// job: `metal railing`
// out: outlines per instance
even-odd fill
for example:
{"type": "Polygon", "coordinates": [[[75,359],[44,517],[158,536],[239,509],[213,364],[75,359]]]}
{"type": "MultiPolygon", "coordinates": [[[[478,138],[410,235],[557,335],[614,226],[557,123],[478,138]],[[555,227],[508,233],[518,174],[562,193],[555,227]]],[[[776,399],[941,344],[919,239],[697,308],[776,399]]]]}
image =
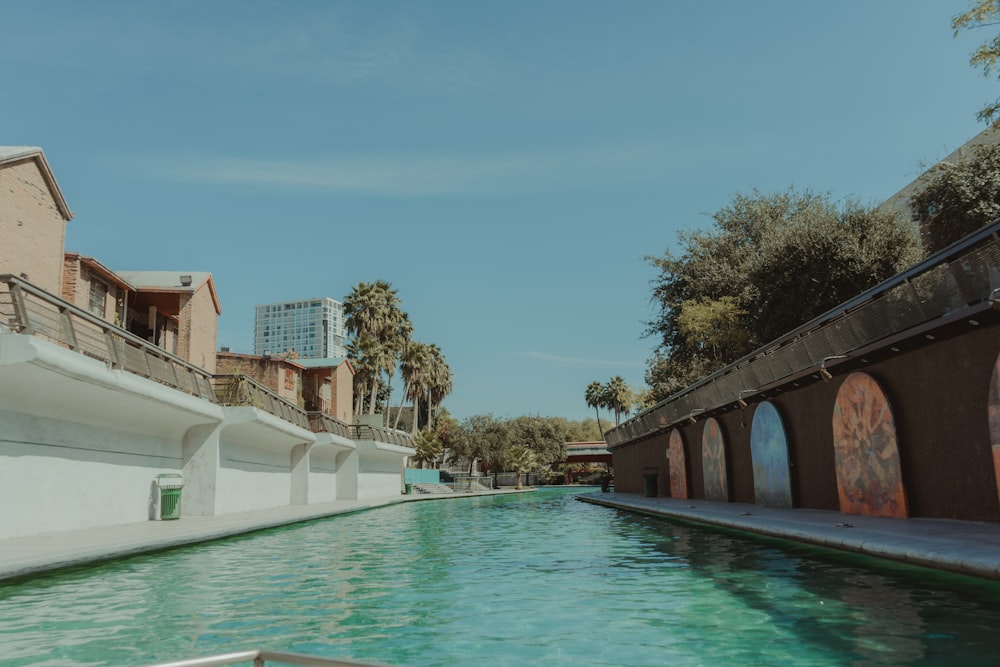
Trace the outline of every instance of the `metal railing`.
{"type": "Polygon", "coordinates": [[[278,395],[268,388],[247,375],[239,374],[222,374],[211,376],[217,402],[227,406],[249,406],[261,409],[296,425],[309,430],[311,426],[309,417],[305,410],[278,395]]]}
{"type": "Polygon", "coordinates": [[[313,432],[330,432],[353,440],[369,439],[409,447],[413,445],[409,433],[390,429],[360,425],[350,426],[323,412],[307,412],[247,375],[237,374],[213,375],[135,335],[96,316],[16,276],[0,273],[0,332],[5,328],[12,333],[37,336],[73,351],[103,362],[111,368],[124,370],[214,403],[230,406],[253,406],[313,432]]]}
{"type": "Polygon", "coordinates": [[[209,373],[162,349],[13,275],[2,274],[0,281],[0,314],[6,327],[14,333],[36,336],[103,362],[112,368],[125,370],[195,396],[215,401],[209,373]]]}
{"type": "Polygon", "coordinates": [[[762,348],[721,369],[605,433],[609,449],[622,445],[701,414],[744,399],[809,374],[824,375],[830,362],[841,361],[890,344],[908,332],[939,326],[1000,303],[1000,220],[936,253],[917,265],[806,323],[762,348]]]}
{"type": "Polygon", "coordinates": [[[227,665],[252,664],[256,667],[264,667],[270,662],[286,665],[294,665],[302,667],[392,667],[384,663],[367,662],[344,659],[334,659],[305,654],[262,650],[246,651],[164,663],[160,663],[150,667],[218,667],[227,665]]]}
{"type": "Polygon", "coordinates": [[[408,447],[412,447],[412,438],[410,434],[399,430],[361,424],[355,424],[350,426],[353,440],[371,440],[393,444],[408,447]]]}
{"type": "Polygon", "coordinates": [[[352,435],[350,426],[326,413],[318,411],[307,412],[311,430],[315,433],[330,433],[350,439],[352,435]]]}

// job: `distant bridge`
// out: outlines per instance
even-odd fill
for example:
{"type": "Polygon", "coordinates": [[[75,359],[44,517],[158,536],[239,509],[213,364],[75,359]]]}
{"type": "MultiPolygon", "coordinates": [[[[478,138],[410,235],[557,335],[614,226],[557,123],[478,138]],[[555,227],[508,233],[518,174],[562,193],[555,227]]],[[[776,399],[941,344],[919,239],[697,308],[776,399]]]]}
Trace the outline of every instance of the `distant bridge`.
{"type": "Polygon", "coordinates": [[[595,441],[591,442],[572,442],[566,444],[567,456],[566,463],[604,463],[610,465],[612,462],[612,454],[607,448],[607,443],[603,441],[595,441]]]}

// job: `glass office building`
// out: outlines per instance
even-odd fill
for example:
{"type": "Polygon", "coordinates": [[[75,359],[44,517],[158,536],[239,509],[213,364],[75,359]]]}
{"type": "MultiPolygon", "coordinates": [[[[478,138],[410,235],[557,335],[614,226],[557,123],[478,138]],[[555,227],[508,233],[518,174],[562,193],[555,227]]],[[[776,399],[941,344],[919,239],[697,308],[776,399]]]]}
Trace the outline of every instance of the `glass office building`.
{"type": "Polygon", "coordinates": [[[330,298],[322,298],[260,305],[256,306],[254,333],[254,355],[280,356],[294,351],[301,358],[337,358],[346,356],[346,334],[344,323],[343,304],[330,298]]]}

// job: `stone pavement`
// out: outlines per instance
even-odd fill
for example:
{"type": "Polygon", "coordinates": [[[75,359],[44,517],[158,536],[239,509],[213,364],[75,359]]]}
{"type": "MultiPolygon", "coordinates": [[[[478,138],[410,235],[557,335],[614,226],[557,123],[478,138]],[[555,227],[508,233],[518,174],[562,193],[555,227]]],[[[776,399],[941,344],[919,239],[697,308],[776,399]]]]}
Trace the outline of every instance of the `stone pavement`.
{"type": "MultiPolygon", "coordinates": [[[[77,531],[66,531],[0,540],[0,580],[25,576],[56,569],[107,560],[231,536],[263,529],[399,503],[465,497],[485,494],[449,493],[445,494],[405,495],[363,500],[346,500],[303,506],[288,506],[210,517],[183,517],[177,520],[151,521],[89,528],[77,531]]],[[[512,490],[499,490],[491,493],[521,492],[512,490]]]]}
{"type": "Polygon", "coordinates": [[[655,516],[712,525],[864,554],[989,579],[1000,580],[1000,524],[923,518],[898,519],[843,514],[825,510],[768,508],[754,505],[687,499],[648,497],[638,494],[596,492],[579,495],[580,500],[655,516]]]}

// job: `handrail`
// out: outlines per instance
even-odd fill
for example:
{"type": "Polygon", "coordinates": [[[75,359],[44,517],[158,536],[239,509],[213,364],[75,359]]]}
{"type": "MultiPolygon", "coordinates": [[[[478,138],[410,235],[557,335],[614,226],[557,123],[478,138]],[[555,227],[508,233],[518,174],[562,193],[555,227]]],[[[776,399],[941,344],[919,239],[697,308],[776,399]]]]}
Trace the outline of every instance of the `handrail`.
{"type": "Polygon", "coordinates": [[[859,351],[887,345],[904,333],[935,321],[944,322],[991,307],[991,297],[1000,284],[1000,219],[934,254],[918,264],[847,301],[663,400],[605,433],[610,450],[695,416],[732,403],[745,404],[745,398],[785,383],[798,376],[813,374],[826,377],[829,361],[848,360],[859,351]]]}
{"type": "Polygon", "coordinates": [[[394,444],[406,447],[412,447],[412,436],[408,433],[399,430],[363,424],[355,424],[350,426],[352,433],[352,438],[356,440],[372,440],[394,444]]]}
{"type": "Polygon", "coordinates": [[[385,663],[369,662],[338,658],[336,659],[298,653],[261,650],[259,649],[218,655],[156,664],[150,667],[216,667],[251,662],[257,667],[265,667],[268,661],[276,662],[303,667],[393,667],[385,663]]]}
{"type": "Polygon", "coordinates": [[[310,431],[310,420],[305,410],[294,404],[247,375],[237,373],[212,375],[212,382],[218,402],[227,406],[252,406],[263,410],[310,431]]]}
{"type": "Polygon", "coordinates": [[[6,292],[0,292],[0,316],[7,327],[14,333],[40,337],[92,358],[105,362],[112,368],[125,370],[179,390],[214,402],[215,396],[211,384],[211,374],[133,334],[98,317],[14,275],[0,273],[0,285],[6,286],[6,292]]]}
{"type": "Polygon", "coordinates": [[[351,429],[349,425],[341,421],[322,411],[311,411],[306,413],[309,419],[311,430],[315,433],[330,433],[351,439],[351,429]]]}

